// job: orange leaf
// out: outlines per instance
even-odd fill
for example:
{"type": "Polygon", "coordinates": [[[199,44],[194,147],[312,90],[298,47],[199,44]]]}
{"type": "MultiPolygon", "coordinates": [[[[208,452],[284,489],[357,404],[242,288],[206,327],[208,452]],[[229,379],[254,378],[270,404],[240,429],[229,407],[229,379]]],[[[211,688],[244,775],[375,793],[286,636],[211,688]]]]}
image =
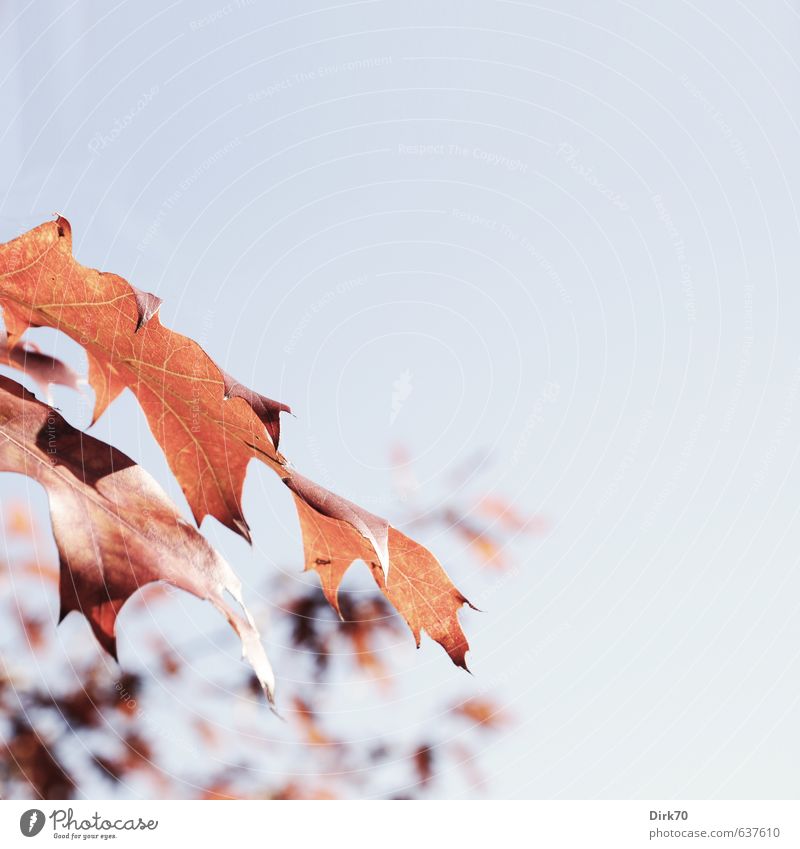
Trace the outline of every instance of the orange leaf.
{"type": "Polygon", "coordinates": [[[453,708],[453,713],[461,715],[477,724],[493,728],[508,724],[508,719],[504,711],[492,701],[478,697],[474,697],[463,702],[453,708]]]}
{"type": "Polygon", "coordinates": [[[511,504],[501,497],[493,495],[487,495],[478,502],[477,509],[482,513],[495,519],[508,530],[514,532],[532,532],[539,533],[545,530],[547,526],[547,522],[544,518],[539,516],[525,517],[511,504]]]}
{"type": "MultiPolygon", "coordinates": [[[[159,298],[140,291],[119,276],[83,267],[72,256],[71,225],[61,216],[0,247],[0,299],[12,341],[28,326],[48,326],[61,330],[85,347],[89,361],[89,381],[96,393],[95,420],[124,387],[130,388],[139,400],[150,427],[187,498],[198,524],[208,514],[249,539],[249,530],[240,505],[247,463],[255,457],[274,470],[294,493],[304,528],[314,522],[318,535],[332,534],[323,547],[343,560],[366,559],[380,587],[410,625],[418,642],[423,628],[463,667],[467,644],[455,613],[465,601],[431,553],[390,527],[386,521],[319,487],[293,470],[277,450],[280,412],[289,408],[243,386],[221,370],[195,342],[163,326],[158,319],[159,298]],[[390,575],[390,557],[396,561],[390,575]]],[[[327,597],[336,594],[329,579],[327,597]]]]}
{"type": "Polygon", "coordinates": [[[324,746],[335,745],[331,739],[321,728],[316,714],[308,703],[298,696],[296,696],[292,700],[293,704],[294,716],[298,724],[303,731],[309,744],[314,745],[324,746]]]}
{"type": "Polygon", "coordinates": [[[57,218],[0,247],[0,297],[7,327],[13,328],[13,339],[27,326],[48,326],[61,330],[85,347],[89,360],[89,382],[96,392],[95,421],[126,385],[136,394],[151,428],[187,498],[198,523],[208,514],[249,539],[249,531],[241,510],[241,494],[247,464],[254,455],[275,466],[283,462],[277,452],[279,413],[289,408],[246,389],[219,369],[197,343],[161,325],[157,315],[161,299],[137,289],[119,276],[84,267],[71,256],[71,228],[65,218],[57,218]]]}
{"type": "Polygon", "coordinates": [[[14,501],[5,505],[4,514],[4,522],[6,533],[14,536],[33,537],[35,530],[32,520],[29,508],[23,503],[14,501]]]}
{"type": "MultiPolygon", "coordinates": [[[[374,558],[373,550],[351,524],[336,517],[348,515],[350,511],[358,510],[364,523],[370,524],[375,519],[350,503],[301,478],[301,491],[295,499],[300,519],[305,551],[306,569],[316,571],[319,575],[323,592],[331,605],[339,613],[338,590],[345,573],[354,560],[362,560],[369,566],[374,579],[383,593],[410,626],[418,647],[423,630],[444,648],[455,664],[466,669],[465,655],[469,647],[458,620],[458,611],[463,604],[472,605],[455,587],[438,561],[429,551],[392,527],[388,528],[387,550],[390,567],[387,575],[374,558]],[[327,515],[310,505],[318,504],[322,497],[319,490],[326,494],[327,515]]],[[[290,487],[298,486],[299,476],[295,476],[290,487]]]]}

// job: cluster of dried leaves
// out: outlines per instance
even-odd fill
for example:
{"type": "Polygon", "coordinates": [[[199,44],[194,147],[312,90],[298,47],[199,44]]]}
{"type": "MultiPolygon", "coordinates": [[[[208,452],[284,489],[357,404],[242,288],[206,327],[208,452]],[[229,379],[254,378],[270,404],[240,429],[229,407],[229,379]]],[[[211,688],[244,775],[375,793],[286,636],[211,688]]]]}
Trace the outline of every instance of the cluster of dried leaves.
{"type": "MultiPolygon", "coordinates": [[[[25,508],[3,504],[3,534],[9,563],[0,562],[0,614],[9,625],[0,636],[0,797],[68,798],[93,786],[94,796],[124,794],[145,781],[142,795],[283,798],[432,795],[442,771],[459,770],[473,788],[483,783],[477,766],[480,737],[505,729],[510,719],[489,696],[474,694],[439,706],[422,739],[394,739],[377,734],[357,746],[331,715],[322,681],[373,681],[382,700],[393,698],[393,657],[401,651],[404,619],[418,640],[424,630],[461,666],[468,647],[456,615],[464,600],[431,553],[377,517],[319,487],[293,470],[278,450],[280,404],[247,389],[218,368],[195,343],[160,325],[157,298],[138,291],[121,278],[82,267],[72,258],[69,223],[60,218],[0,247],[0,302],[7,334],[0,342],[0,365],[26,372],[46,399],[51,383],[78,389],[83,379],[21,337],[29,327],[53,327],[69,335],[87,350],[95,421],[126,386],[136,395],[198,522],[210,514],[249,540],[240,501],[246,466],[255,457],[277,473],[291,491],[301,520],[306,568],[319,574],[321,590],[288,579],[284,573],[264,577],[260,593],[286,612],[277,641],[283,664],[293,672],[280,708],[287,721],[283,738],[258,707],[258,694],[274,692],[271,669],[231,568],[174,506],[151,477],[120,451],[78,430],[12,380],[0,377],[0,469],[26,474],[41,483],[48,495],[59,564],[42,555],[49,547],[25,508]],[[166,583],[212,602],[236,630],[256,675],[244,675],[236,664],[223,684],[193,673],[209,664],[217,648],[208,638],[179,644],[147,626],[168,619],[173,596],[166,583]],[[116,654],[115,622],[121,608],[134,593],[147,641],[147,662],[123,674],[91,645],[63,643],[46,600],[37,607],[30,601],[50,586],[59,588],[61,615],[80,610],[107,653],[116,654]],[[364,559],[381,593],[373,595],[338,593],[344,573],[355,559],[364,559]],[[263,779],[263,764],[277,761],[288,746],[287,767],[263,779]],[[181,756],[181,771],[174,770],[176,745],[184,754],[201,748],[211,756],[198,760],[181,756]],[[168,729],[158,711],[170,714],[168,729]]],[[[417,486],[408,456],[395,455],[396,487],[405,525],[454,534],[486,569],[504,568],[508,543],[519,534],[541,530],[542,521],[526,519],[493,493],[463,504],[453,496],[482,469],[484,457],[469,457],[440,496],[417,486]]]]}
{"type": "MultiPolygon", "coordinates": [[[[137,669],[121,676],[103,653],[72,638],[52,628],[46,589],[58,585],[60,571],[48,554],[47,535],[34,524],[29,506],[21,503],[0,504],[3,536],[13,567],[0,561],[0,614],[6,623],[0,642],[0,656],[7,659],[0,672],[0,797],[61,799],[87,793],[94,798],[134,793],[170,798],[269,798],[436,797],[446,774],[449,787],[457,777],[466,787],[479,790],[486,782],[480,768],[480,752],[490,736],[513,729],[512,719],[491,696],[481,691],[434,706],[431,719],[417,735],[363,734],[337,722],[326,692],[342,680],[374,687],[377,698],[389,707],[397,694],[393,666],[403,653],[402,623],[383,597],[343,592],[339,600],[340,622],[319,590],[281,575],[265,576],[262,591],[286,611],[284,632],[279,635],[280,659],[294,670],[281,706],[287,723],[272,723],[258,707],[260,683],[238,665],[223,689],[192,672],[203,667],[217,648],[206,639],[178,643],[158,631],[137,651],[137,669]],[[204,758],[187,757],[187,752],[202,750],[204,758]]],[[[154,585],[138,596],[128,623],[140,622],[142,632],[152,620],[166,619],[177,596],[154,585]]],[[[442,516],[463,513],[452,500],[433,515],[418,498],[407,501],[407,518],[425,515],[438,532],[459,530],[442,516]]]]}
{"type": "MultiPolygon", "coordinates": [[[[199,525],[208,514],[248,540],[251,535],[240,504],[247,465],[255,458],[275,472],[291,492],[300,518],[307,569],[317,571],[326,600],[341,613],[338,592],[345,572],[356,559],[366,562],[380,591],[406,621],[418,644],[423,631],[443,646],[455,664],[466,668],[467,641],[458,621],[458,610],[467,602],[429,551],[381,519],[296,473],[279,451],[280,413],[289,408],[247,388],[220,369],[194,341],[161,325],[158,315],[160,298],[137,289],[119,276],[84,267],[73,258],[70,224],[60,217],[0,246],[0,301],[7,335],[0,349],[2,363],[26,369],[38,383],[77,384],[74,373],[24,342],[22,336],[29,327],[50,327],[65,333],[85,349],[89,362],[88,381],[95,393],[94,422],[126,387],[134,393],[199,525]]],[[[121,607],[141,587],[160,580],[212,602],[241,637],[243,651],[271,702],[275,691],[273,674],[253,619],[242,601],[241,585],[230,567],[193,526],[185,521],[154,480],[124,454],[76,429],[14,381],[0,380],[0,469],[32,476],[47,490],[60,564],[61,617],[77,610],[87,618],[100,644],[116,657],[115,623],[121,607]],[[233,608],[226,600],[226,593],[238,604],[233,608]]]]}

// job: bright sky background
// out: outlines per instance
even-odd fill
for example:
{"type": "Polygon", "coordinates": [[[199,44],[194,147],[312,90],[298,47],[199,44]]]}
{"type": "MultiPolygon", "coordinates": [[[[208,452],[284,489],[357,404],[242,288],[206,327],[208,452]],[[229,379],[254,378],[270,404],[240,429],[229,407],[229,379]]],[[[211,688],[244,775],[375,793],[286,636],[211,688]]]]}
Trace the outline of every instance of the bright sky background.
{"type": "MultiPolygon", "coordinates": [[[[398,735],[437,720],[427,707],[451,692],[495,691],[517,718],[481,755],[494,797],[798,797],[800,466],[796,436],[800,405],[798,184],[800,13],[788,2],[429,2],[128,2],[9,2],[0,11],[0,237],[7,239],[61,211],[71,220],[77,257],[163,296],[162,321],[199,341],[236,378],[291,405],[298,417],[285,422],[285,451],[303,472],[390,519],[400,511],[390,496],[389,448],[398,441],[410,448],[421,485],[441,493],[449,468],[486,447],[494,461],[485,482],[527,512],[551,518],[548,536],[516,547],[517,569],[489,581],[448,542],[426,539],[484,614],[464,614],[475,680],[466,683],[430,643],[399,669],[394,706],[338,685],[332,703],[353,717],[353,735],[367,722],[398,735]],[[409,387],[398,409],[391,398],[398,379],[409,387]]],[[[209,534],[245,576],[299,562],[298,528],[289,501],[274,480],[254,467],[246,487],[246,512],[255,531],[255,553],[208,521],[209,534]]],[[[95,429],[150,468],[184,505],[134,401],[126,396],[95,429]]],[[[21,480],[5,478],[1,492],[20,492],[21,480]]]]}

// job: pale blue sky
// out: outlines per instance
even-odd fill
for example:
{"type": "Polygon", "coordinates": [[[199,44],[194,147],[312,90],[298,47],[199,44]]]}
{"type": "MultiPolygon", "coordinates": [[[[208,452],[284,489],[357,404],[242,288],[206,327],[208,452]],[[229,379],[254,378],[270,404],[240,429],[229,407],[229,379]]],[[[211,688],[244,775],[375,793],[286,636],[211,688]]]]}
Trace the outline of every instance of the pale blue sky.
{"type": "MultiPolygon", "coordinates": [[[[447,469],[480,446],[492,450],[494,483],[524,511],[546,513],[554,522],[547,537],[515,547],[520,567],[495,584],[443,540],[426,539],[484,615],[466,614],[476,689],[496,690],[518,721],[482,753],[492,795],[500,797],[796,797],[800,663],[797,421],[800,385],[798,187],[799,10],[789,3],[519,2],[193,3],[9,2],[0,9],[0,232],[6,239],[60,211],[72,221],[78,259],[121,274],[165,299],[161,320],[198,340],[236,378],[291,405],[298,416],[285,425],[285,450],[302,471],[392,519],[387,450],[396,441],[410,446],[422,485],[442,487],[447,469]],[[398,379],[408,387],[398,408],[391,397],[398,379]]],[[[357,702],[360,719],[391,734],[425,726],[427,702],[465,685],[429,645],[399,672],[401,696],[393,709],[340,686],[333,697],[337,711],[357,702]]],[[[256,534],[255,555],[210,524],[211,536],[246,575],[298,557],[297,527],[288,500],[267,474],[252,470],[245,505],[256,534]]],[[[180,498],[135,403],[126,397],[96,429],[143,462],[180,498]]]]}

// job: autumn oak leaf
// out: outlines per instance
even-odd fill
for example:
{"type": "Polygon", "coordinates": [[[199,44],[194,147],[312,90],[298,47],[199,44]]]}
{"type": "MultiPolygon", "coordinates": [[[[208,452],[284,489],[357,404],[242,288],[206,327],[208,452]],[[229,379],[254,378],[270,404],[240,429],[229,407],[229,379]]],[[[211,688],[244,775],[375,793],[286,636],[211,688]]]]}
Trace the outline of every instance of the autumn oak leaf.
{"type": "Polygon", "coordinates": [[[74,610],[83,613],[102,647],[116,658],[116,620],[122,606],[139,588],[159,580],[211,602],[228,620],[241,639],[243,651],[271,702],[274,690],[274,677],[252,618],[243,603],[240,582],[229,565],[194,527],[185,521],[152,477],[120,451],[73,428],[55,411],[12,380],[0,376],[0,471],[21,473],[39,482],[47,493],[60,566],[60,620],[74,610]],[[237,613],[225,600],[226,593],[236,601],[242,613],[237,613]]]}
{"type": "Polygon", "coordinates": [[[46,326],[61,330],[85,348],[89,361],[89,382],[96,394],[94,421],[127,386],[137,397],[154,435],[185,494],[198,524],[207,514],[249,539],[249,529],[242,512],[241,494],[248,462],[256,455],[273,467],[283,464],[277,449],[279,433],[277,417],[287,407],[258,395],[251,398],[214,363],[196,342],[161,325],[158,315],[160,299],[136,288],[119,276],[84,267],[72,257],[71,228],[65,218],[57,218],[0,247],[0,299],[9,336],[14,340],[28,327],[46,326]]]}
{"type": "Polygon", "coordinates": [[[390,526],[387,521],[324,489],[296,472],[279,452],[279,415],[290,408],[244,386],[218,367],[196,342],[161,325],[158,314],[161,299],[138,290],[119,276],[84,267],[72,257],[71,227],[61,216],[0,247],[0,300],[11,345],[30,327],[47,326],[63,331],[86,349],[89,362],[88,379],[96,394],[94,420],[126,386],[135,394],[198,523],[208,514],[250,540],[249,529],[242,512],[241,497],[248,462],[255,457],[275,472],[294,495],[303,533],[306,567],[318,571],[326,597],[338,611],[337,591],[347,567],[355,560],[366,561],[381,591],[408,623],[418,644],[423,630],[443,646],[456,665],[464,667],[468,645],[458,620],[458,609],[467,602],[429,551],[390,526]]]}
{"type": "Polygon", "coordinates": [[[365,525],[373,524],[377,519],[346,500],[328,492],[322,503],[321,487],[297,475],[291,484],[301,525],[305,554],[305,569],[318,572],[323,592],[331,605],[339,612],[338,591],[346,571],[355,560],[362,560],[367,564],[378,587],[408,624],[419,647],[422,630],[442,646],[456,665],[467,669],[465,656],[469,646],[458,619],[458,612],[464,603],[474,608],[454,585],[436,558],[428,550],[394,528],[388,525],[385,542],[390,568],[386,572],[376,560],[374,554],[375,547],[354,526],[350,511],[357,511],[365,525]]]}

